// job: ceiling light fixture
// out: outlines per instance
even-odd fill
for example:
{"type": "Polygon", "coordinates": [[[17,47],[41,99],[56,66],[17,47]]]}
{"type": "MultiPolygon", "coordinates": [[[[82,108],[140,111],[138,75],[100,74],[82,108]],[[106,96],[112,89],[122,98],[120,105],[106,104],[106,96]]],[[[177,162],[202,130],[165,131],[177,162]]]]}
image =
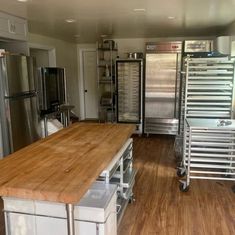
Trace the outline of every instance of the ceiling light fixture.
{"type": "Polygon", "coordinates": [[[73,23],[77,20],[71,18],[69,19],[64,20],[68,23],[73,23]]]}
{"type": "Polygon", "coordinates": [[[146,12],[146,9],[142,8],[137,8],[132,10],[135,12],[146,12]]]}
{"type": "Polygon", "coordinates": [[[168,16],[167,18],[170,20],[173,20],[177,17],[173,16],[168,16]]]}
{"type": "Polygon", "coordinates": [[[23,2],[21,3],[28,2],[28,0],[27,0],[16,0],[19,2],[23,2]]]}

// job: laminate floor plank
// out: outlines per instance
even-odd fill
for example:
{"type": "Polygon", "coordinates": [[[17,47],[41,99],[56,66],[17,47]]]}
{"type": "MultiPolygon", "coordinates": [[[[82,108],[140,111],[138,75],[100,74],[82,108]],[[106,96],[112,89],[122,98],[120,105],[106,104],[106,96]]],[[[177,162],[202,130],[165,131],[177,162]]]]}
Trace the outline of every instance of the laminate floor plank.
{"type": "Polygon", "coordinates": [[[179,179],[176,175],[176,166],[173,147],[174,145],[174,138],[167,136],[151,136],[147,138],[134,137],[134,166],[138,171],[134,191],[136,200],[133,204],[129,204],[118,230],[118,235],[213,235],[235,235],[235,193],[232,192],[231,187],[235,183],[223,181],[197,180],[192,180],[190,186],[189,192],[183,193],[179,191],[179,179]]]}

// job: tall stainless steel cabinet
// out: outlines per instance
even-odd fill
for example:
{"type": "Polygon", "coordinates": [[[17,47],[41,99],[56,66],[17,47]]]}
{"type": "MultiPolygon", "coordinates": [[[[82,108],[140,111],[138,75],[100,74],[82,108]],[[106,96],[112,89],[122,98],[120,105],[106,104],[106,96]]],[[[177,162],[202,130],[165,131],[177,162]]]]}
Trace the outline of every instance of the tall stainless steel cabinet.
{"type": "Polygon", "coordinates": [[[143,130],[143,111],[142,107],[143,95],[143,66],[144,62],[143,59],[116,59],[116,75],[117,97],[117,122],[122,123],[131,123],[136,124],[136,133],[141,134],[143,130]]]}
{"type": "Polygon", "coordinates": [[[0,158],[13,152],[39,139],[40,137],[40,124],[38,106],[37,95],[35,87],[35,79],[36,73],[34,60],[32,57],[17,55],[7,55],[0,58],[0,122],[1,128],[0,139],[2,139],[1,154],[0,158]]]}
{"type": "Polygon", "coordinates": [[[145,83],[145,108],[144,131],[147,134],[165,134],[176,135],[178,131],[179,113],[179,104],[180,76],[181,64],[182,42],[164,42],[162,43],[146,43],[146,76],[145,83]]]}

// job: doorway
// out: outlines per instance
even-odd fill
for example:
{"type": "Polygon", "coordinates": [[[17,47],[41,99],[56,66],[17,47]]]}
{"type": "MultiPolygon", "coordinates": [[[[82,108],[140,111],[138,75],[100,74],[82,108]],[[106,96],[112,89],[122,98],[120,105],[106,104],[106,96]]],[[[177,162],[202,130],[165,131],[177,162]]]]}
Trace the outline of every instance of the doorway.
{"type": "Polygon", "coordinates": [[[29,48],[30,56],[31,56],[35,57],[36,61],[36,67],[56,67],[56,55],[55,48],[48,46],[46,46],[38,44],[31,43],[29,44],[29,48]]]}
{"type": "Polygon", "coordinates": [[[86,120],[97,120],[98,118],[98,94],[97,81],[96,58],[97,54],[95,49],[81,49],[80,52],[80,65],[81,71],[80,71],[82,87],[81,85],[81,95],[84,102],[81,119],[86,120]]]}
{"type": "Polygon", "coordinates": [[[36,65],[37,69],[39,67],[49,67],[49,54],[47,50],[37,49],[31,48],[30,51],[30,56],[33,56],[36,60],[36,65]]]}

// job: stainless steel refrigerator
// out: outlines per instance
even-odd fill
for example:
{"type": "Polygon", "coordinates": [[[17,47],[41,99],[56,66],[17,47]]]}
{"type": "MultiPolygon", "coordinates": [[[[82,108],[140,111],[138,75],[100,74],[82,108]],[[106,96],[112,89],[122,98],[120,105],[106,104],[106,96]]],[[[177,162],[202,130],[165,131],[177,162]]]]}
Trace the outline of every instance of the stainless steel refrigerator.
{"type": "Polygon", "coordinates": [[[32,143],[40,138],[41,134],[39,113],[35,81],[36,72],[34,59],[32,57],[17,55],[7,55],[0,58],[0,107],[1,143],[1,157],[5,156],[22,148],[32,143]]]}
{"type": "Polygon", "coordinates": [[[117,122],[122,123],[131,123],[136,124],[136,133],[141,134],[143,126],[143,111],[142,107],[143,99],[143,63],[144,63],[143,59],[116,59],[116,76],[117,98],[117,122]]]}
{"type": "Polygon", "coordinates": [[[178,131],[179,113],[180,73],[181,68],[181,64],[182,42],[164,42],[162,43],[147,43],[146,48],[146,65],[145,88],[145,111],[144,132],[147,134],[165,134],[176,135],[178,131]]]}

